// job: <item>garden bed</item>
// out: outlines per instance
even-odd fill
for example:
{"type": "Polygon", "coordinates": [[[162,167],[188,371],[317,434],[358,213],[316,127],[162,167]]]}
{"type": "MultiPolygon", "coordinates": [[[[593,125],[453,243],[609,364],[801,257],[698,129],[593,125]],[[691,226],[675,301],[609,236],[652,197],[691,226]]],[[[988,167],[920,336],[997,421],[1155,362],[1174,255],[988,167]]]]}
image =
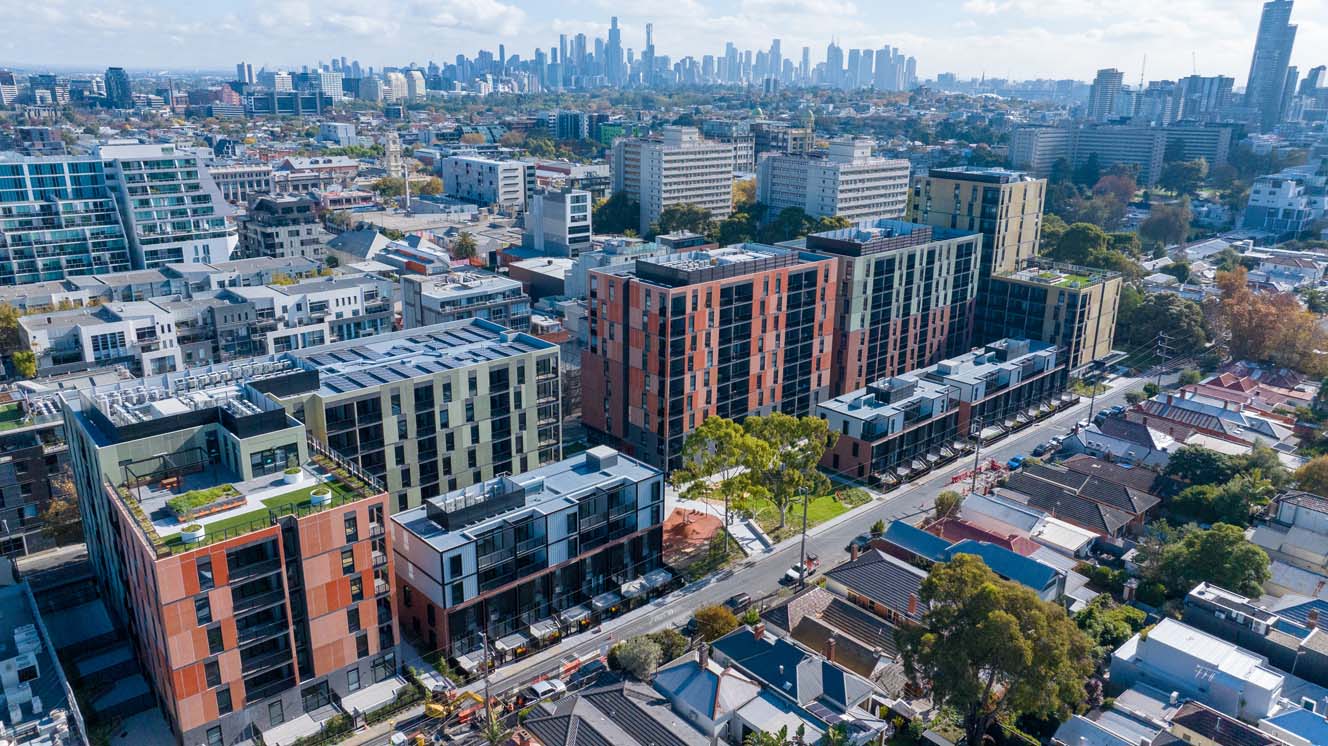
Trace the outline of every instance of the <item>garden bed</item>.
{"type": "Polygon", "coordinates": [[[167,501],[167,508],[181,521],[190,520],[229,510],[245,503],[245,498],[231,483],[210,488],[191,491],[167,501]]]}

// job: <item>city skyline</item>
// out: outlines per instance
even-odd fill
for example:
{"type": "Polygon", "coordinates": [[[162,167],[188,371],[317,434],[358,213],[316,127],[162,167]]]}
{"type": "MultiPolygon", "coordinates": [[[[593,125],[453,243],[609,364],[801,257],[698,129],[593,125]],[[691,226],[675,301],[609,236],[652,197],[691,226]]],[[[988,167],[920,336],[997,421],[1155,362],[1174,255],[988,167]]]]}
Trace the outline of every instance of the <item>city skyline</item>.
{"type": "MultiPolygon", "coordinates": [[[[813,65],[825,59],[826,46],[833,38],[843,49],[897,47],[918,58],[921,79],[952,71],[961,77],[1060,78],[1090,79],[1098,68],[1118,67],[1132,86],[1142,74],[1148,80],[1200,73],[1246,80],[1261,3],[1244,0],[1188,1],[1166,4],[1034,3],[1029,0],[959,0],[928,8],[908,7],[907,21],[897,22],[902,3],[861,5],[845,0],[816,0],[797,4],[782,0],[747,0],[725,5],[711,0],[647,1],[624,9],[598,0],[577,9],[575,19],[541,3],[493,0],[441,8],[407,0],[386,0],[370,15],[353,3],[337,0],[316,4],[300,0],[263,3],[235,0],[185,11],[171,4],[151,0],[137,4],[109,2],[89,11],[70,1],[48,3],[27,13],[8,13],[17,31],[0,42],[0,65],[33,68],[97,67],[112,63],[138,69],[227,71],[241,58],[260,68],[294,68],[344,54],[376,67],[443,61],[500,45],[528,60],[537,48],[557,47],[559,33],[608,38],[610,15],[619,16],[623,47],[640,56],[645,49],[646,25],[653,24],[656,54],[674,59],[722,53],[728,40],[742,49],[765,49],[778,37],[786,58],[797,58],[803,46],[810,46],[813,65]]],[[[1298,0],[1291,20],[1300,27],[1291,63],[1304,70],[1319,63],[1313,51],[1328,47],[1328,0],[1298,0]]]]}

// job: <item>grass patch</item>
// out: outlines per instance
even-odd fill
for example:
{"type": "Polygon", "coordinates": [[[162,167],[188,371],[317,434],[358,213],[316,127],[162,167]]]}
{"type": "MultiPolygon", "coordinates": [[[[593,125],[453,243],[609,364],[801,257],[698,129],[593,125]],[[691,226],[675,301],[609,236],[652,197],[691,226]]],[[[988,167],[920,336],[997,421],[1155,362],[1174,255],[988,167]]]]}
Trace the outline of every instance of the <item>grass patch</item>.
{"type": "Polygon", "coordinates": [[[23,426],[23,413],[19,403],[8,403],[0,407],[0,431],[8,430],[17,428],[23,426]]]}
{"type": "MultiPolygon", "coordinates": [[[[261,519],[265,521],[270,510],[278,511],[295,507],[303,507],[310,504],[310,494],[314,489],[325,486],[329,487],[333,493],[333,503],[349,499],[356,499],[359,495],[352,487],[340,481],[318,482],[273,497],[263,501],[264,507],[238,513],[232,516],[205,524],[206,532],[210,536],[248,527],[261,519]]],[[[195,545],[186,545],[178,533],[165,539],[165,546],[173,553],[195,545]]]]}
{"type": "Polygon", "coordinates": [[[220,500],[236,496],[238,492],[232,484],[224,484],[208,488],[192,490],[184,494],[167,501],[167,506],[178,516],[182,516],[220,500]]]}
{"type": "Polygon", "coordinates": [[[688,582],[698,580],[724,568],[733,562],[742,559],[744,556],[736,542],[726,535],[714,537],[708,550],[698,555],[697,559],[683,568],[683,572],[688,582]],[[727,543],[727,551],[721,551],[724,543],[727,543]]]}
{"type": "Polygon", "coordinates": [[[1091,385],[1082,379],[1077,378],[1071,380],[1068,387],[1070,391],[1081,396],[1093,396],[1096,388],[1096,395],[1102,395],[1109,389],[1106,385],[1101,383],[1097,383],[1091,385]]]}
{"type": "MultiPolygon", "coordinates": [[[[767,533],[772,541],[778,542],[800,532],[802,525],[802,507],[799,503],[791,506],[788,512],[786,524],[783,528],[779,528],[779,514],[777,508],[767,500],[761,500],[754,503],[752,510],[761,529],[767,533]]],[[[807,508],[807,527],[811,528],[845,513],[852,507],[863,503],[849,504],[840,501],[835,495],[826,495],[809,501],[807,508]]],[[[855,495],[852,499],[858,499],[855,495]]]]}

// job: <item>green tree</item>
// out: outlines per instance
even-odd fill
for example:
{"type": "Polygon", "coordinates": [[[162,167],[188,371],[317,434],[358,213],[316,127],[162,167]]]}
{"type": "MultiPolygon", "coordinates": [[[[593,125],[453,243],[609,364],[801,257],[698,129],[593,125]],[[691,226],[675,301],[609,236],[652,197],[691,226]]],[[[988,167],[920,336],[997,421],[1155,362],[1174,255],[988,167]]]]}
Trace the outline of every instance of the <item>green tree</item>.
{"type": "Polygon", "coordinates": [[[712,221],[712,217],[710,211],[703,207],[690,203],[681,203],[667,206],[662,210],[658,219],[652,227],[652,232],[656,234],[667,234],[685,230],[693,233],[704,234],[709,232],[712,221]]]}
{"type": "Polygon", "coordinates": [[[1322,455],[1311,459],[1299,468],[1295,473],[1295,480],[1299,489],[1319,495],[1328,495],[1328,455],[1322,455]]]}
{"type": "Polygon", "coordinates": [[[418,188],[418,194],[422,195],[431,196],[442,195],[444,188],[441,179],[435,176],[428,179],[418,188]]]}
{"type": "Polygon", "coordinates": [[[17,308],[7,303],[0,303],[0,353],[10,352],[20,347],[19,320],[22,315],[17,308]]]}
{"type": "Polygon", "coordinates": [[[1147,619],[1145,612],[1130,606],[1116,604],[1109,595],[1104,594],[1095,598],[1082,610],[1075,615],[1075,623],[1096,643],[1097,653],[1096,657],[1100,659],[1117,648],[1145,626],[1147,619]]]}
{"type": "Polygon", "coordinates": [[[1189,234],[1191,215],[1188,203],[1182,202],[1175,205],[1156,204],[1151,207],[1149,216],[1141,223],[1138,231],[1141,238],[1152,245],[1170,246],[1185,241],[1189,234]]]}
{"type": "Polygon", "coordinates": [[[1226,455],[1198,445],[1186,445],[1177,450],[1169,459],[1164,473],[1168,476],[1193,484],[1220,484],[1229,481],[1236,473],[1236,467],[1226,455]]]}
{"type": "Polygon", "coordinates": [[[1262,591],[1262,586],[1270,576],[1268,556],[1262,549],[1246,540],[1242,527],[1224,523],[1216,523],[1210,529],[1189,531],[1180,541],[1163,547],[1157,569],[1158,579],[1164,584],[1172,597],[1180,597],[1201,582],[1208,582],[1246,596],[1258,596],[1262,591]]]}
{"type": "Polygon", "coordinates": [[[1174,277],[1182,284],[1187,282],[1190,278],[1190,266],[1188,262],[1184,261],[1177,261],[1161,269],[1160,272],[1174,277]]]}
{"type": "Polygon", "coordinates": [[[383,197],[392,198],[403,195],[405,190],[405,182],[403,178],[389,177],[384,177],[377,180],[371,185],[371,189],[383,197]]]}
{"type": "Polygon", "coordinates": [[[625,192],[618,192],[607,198],[596,203],[592,212],[592,222],[597,233],[609,234],[621,234],[629,230],[636,230],[640,221],[640,205],[636,202],[625,192]]]}
{"type": "MultiPolygon", "coordinates": [[[[792,746],[796,741],[790,739],[787,725],[782,725],[778,731],[749,731],[743,741],[743,746],[792,746]]],[[[799,726],[801,731],[804,726],[799,726]]]]}
{"type": "Polygon", "coordinates": [[[697,623],[697,636],[707,642],[720,638],[737,628],[738,624],[737,618],[728,608],[718,605],[713,605],[700,608],[692,615],[697,623]]]}
{"type": "Polygon", "coordinates": [[[1090,186],[1097,183],[1101,177],[1101,168],[1099,155],[1094,151],[1075,169],[1073,179],[1075,183],[1085,186],[1090,186]]]}
{"type": "Polygon", "coordinates": [[[969,744],[981,744],[989,730],[1000,720],[1026,715],[1067,717],[1085,698],[1084,683],[1094,669],[1091,655],[1093,643],[1058,606],[1042,601],[1030,589],[1000,579],[976,556],[960,554],[950,562],[935,565],[921,587],[919,598],[929,605],[921,625],[904,627],[896,632],[906,672],[914,682],[930,682],[932,701],[959,714],[969,744]]]}
{"type": "Polygon", "coordinates": [[[1259,469],[1253,469],[1237,475],[1217,489],[1213,497],[1213,516],[1215,520],[1243,527],[1248,526],[1254,514],[1268,504],[1276,490],[1271,481],[1266,478],[1259,469]]]}
{"type": "Polygon", "coordinates": [[[486,715],[480,730],[481,738],[491,746],[502,746],[508,742],[513,734],[513,730],[507,727],[504,721],[492,707],[486,704],[486,715]]]}
{"type": "Polygon", "coordinates": [[[662,654],[660,646],[646,634],[625,640],[617,644],[614,648],[614,658],[618,667],[625,672],[640,681],[648,681],[662,660],[662,654]]]}
{"type": "Polygon", "coordinates": [[[1058,215],[1049,212],[1043,218],[1040,241],[1038,250],[1039,254],[1047,255],[1054,252],[1061,238],[1068,229],[1068,224],[1058,215]]]}
{"type": "Polygon", "coordinates": [[[50,478],[50,492],[51,498],[41,514],[41,531],[58,545],[71,544],[82,540],[81,516],[79,510],[78,497],[70,471],[66,468],[50,478]]]}
{"type": "Polygon", "coordinates": [[[1197,193],[1208,173],[1208,164],[1203,158],[1186,161],[1178,161],[1166,164],[1158,179],[1158,185],[1163,188],[1182,196],[1189,196],[1197,193]]]}
{"type": "Polygon", "coordinates": [[[18,350],[10,354],[16,378],[21,379],[31,379],[35,377],[37,372],[37,365],[36,356],[34,352],[30,350],[18,350]]]}
{"type": "Polygon", "coordinates": [[[463,230],[458,235],[451,248],[450,254],[455,259],[460,260],[464,259],[466,260],[471,259],[477,256],[478,248],[476,240],[472,234],[463,230]]]}
{"type": "Polygon", "coordinates": [[[753,480],[764,488],[764,493],[779,513],[779,529],[785,528],[789,508],[801,497],[809,500],[831,492],[831,483],[817,468],[825,451],[835,443],[838,433],[830,431],[827,420],[814,416],[797,417],[777,412],[769,415],[748,417],[743,423],[743,430],[769,447],[750,450],[747,466],[753,480]]]}
{"type": "Polygon", "coordinates": [[[1202,374],[1199,370],[1193,369],[1184,369],[1179,376],[1179,384],[1183,386],[1188,385],[1192,385],[1200,383],[1202,379],[1202,374]]]}
{"type": "Polygon", "coordinates": [[[1125,286],[1121,291],[1117,319],[1118,342],[1122,347],[1152,349],[1159,332],[1166,332],[1174,349],[1198,350],[1207,345],[1209,336],[1206,327],[1204,311],[1198,304],[1171,293],[1145,294],[1133,287],[1125,286]]]}
{"type": "Polygon", "coordinates": [[[962,502],[962,498],[960,494],[953,490],[943,490],[936,496],[934,506],[936,519],[940,520],[952,515],[962,502]]]}
{"type": "Polygon", "coordinates": [[[721,499],[724,504],[725,512],[723,524],[727,533],[730,509],[735,506],[742,507],[750,501],[766,496],[764,487],[748,467],[752,464],[762,464],[770,462],[769,445],[749,433],[740,425],[726,418],[709,417],[685,439],[681,456],[682,464],[669,477],[685,499],[694,500],[721,499]]]}
{"type": "Polygon", "coordinates": [[[677,630],[670,627],[650,633],[649,637],[660,648],[661,662],[673,661],[687,651],[688,639],[677,630]]]}
{"type": "Polygon", "coordinates": [[[1099,227],[1090,223],[1078,222],[1069,226],[1060,239],[1051,257],[1057,261],[1081,265],[1085,265],[1095,253],[1106,250],[1108,245],[1107,234],[1099,227]]]}

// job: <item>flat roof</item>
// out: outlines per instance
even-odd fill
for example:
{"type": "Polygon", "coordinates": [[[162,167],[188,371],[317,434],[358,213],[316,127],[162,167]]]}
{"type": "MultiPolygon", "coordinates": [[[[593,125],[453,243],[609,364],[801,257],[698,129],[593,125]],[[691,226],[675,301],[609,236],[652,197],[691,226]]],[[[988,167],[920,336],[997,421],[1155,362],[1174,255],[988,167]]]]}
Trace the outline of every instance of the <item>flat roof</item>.
{"type": "Polygon", "coordinates": [[[511,477],[501,477],[431,498],[424,505],[393,515],[392,519],[439,552],[449,551],[472,541],[487,530],[530,514],[547,515],[576,506],[580,497],[599,489],[606,489],[629,483],[639,483],[662,473],[657,469],[606,446],[598,446],[575,456],[511,477]],[[448,529],[429,517],[431,510],[458,511],[515,494],[523,495],[520,500],[496,513],[478,513],[481,517],[461,527],[448,529]]]}
{"type": "Polygon", "coordinates": [[[459,369],[543,350],[558,350],[558,345],[479,319],[469,319],[396,332],[367,339],[328,344],[290,353],[305,369],[318,371],[321,378],[320,393],[326,397],[436,374],[445,370],[459,369]]]}

